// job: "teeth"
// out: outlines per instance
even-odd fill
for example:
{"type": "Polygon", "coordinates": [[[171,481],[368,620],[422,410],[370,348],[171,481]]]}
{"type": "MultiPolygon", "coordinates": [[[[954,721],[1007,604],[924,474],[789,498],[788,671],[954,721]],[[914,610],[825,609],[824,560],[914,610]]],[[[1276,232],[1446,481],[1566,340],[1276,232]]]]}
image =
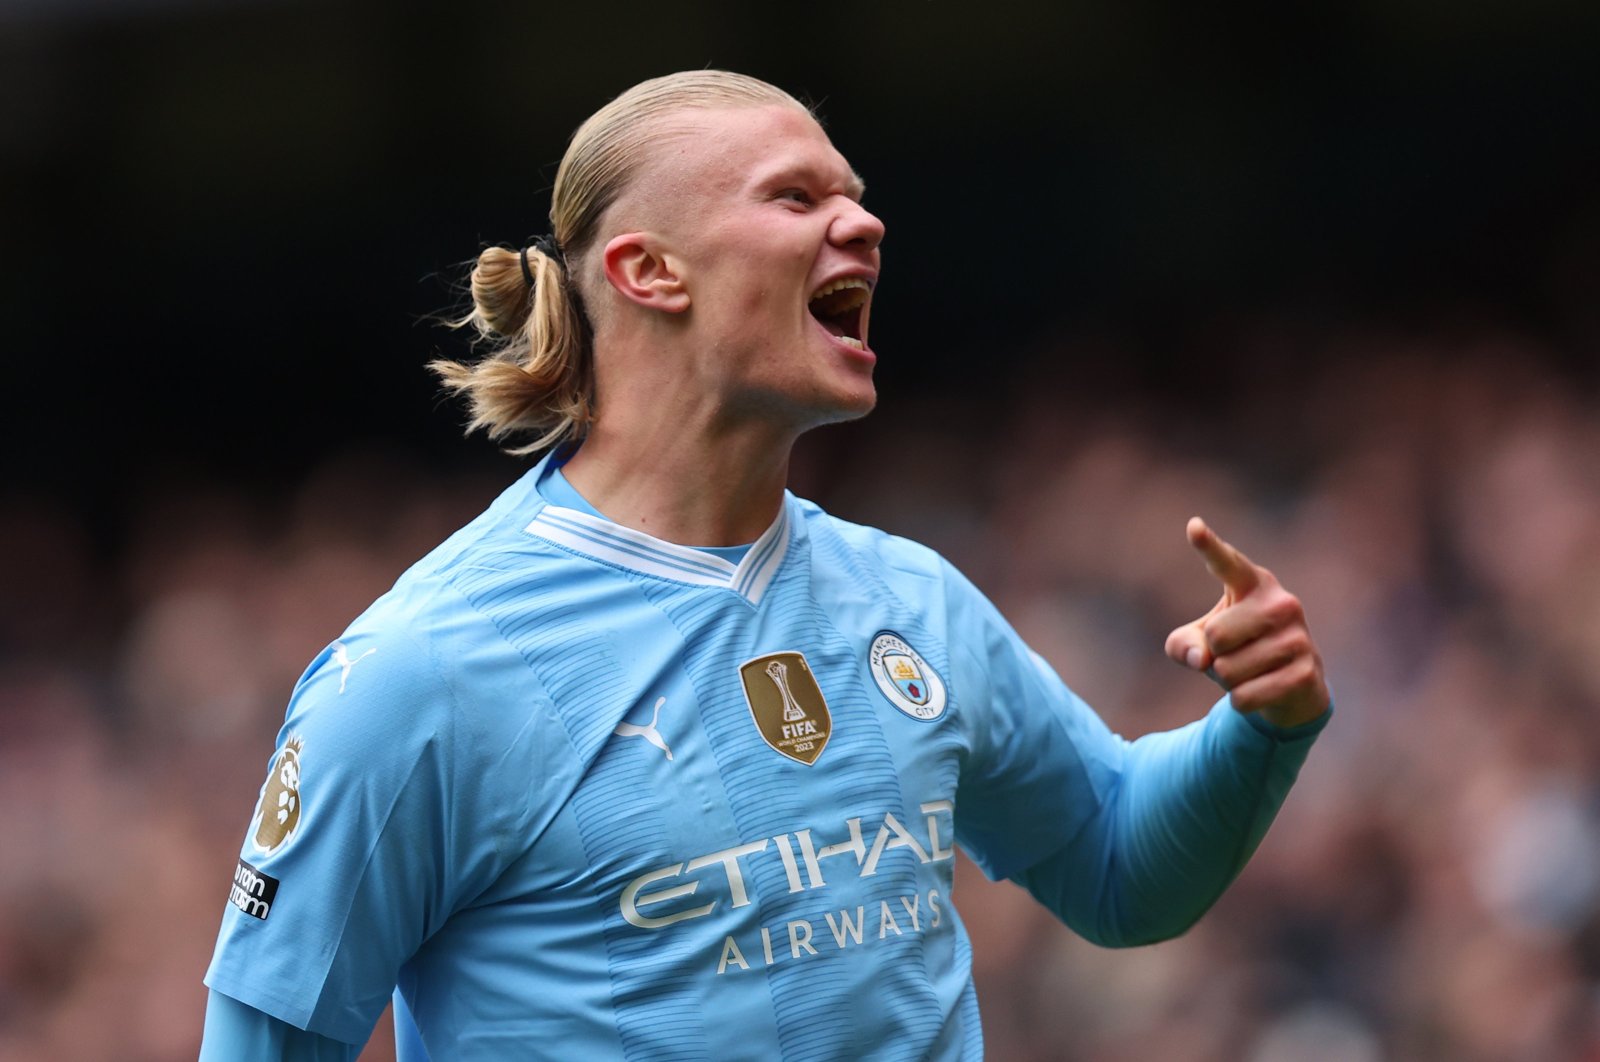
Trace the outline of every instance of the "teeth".
{"type": "Polygon", "coordinates": [[[811,302],[838,291],[849,289],[859,289],[865,292],[870,292],[870,285],[863,279],[856,277],[846,277],[829,283],[818,290],[811,297],[811,302]]]}
{"type": "Polygon", "coordinates": [[[846,277],[828,283],[819,288],[811,298],[809,308],[810,312],[834,338],[858,350],[865,350],[864,342],[848,333],[864,330],[864,309],[871,295],[871,283],[860,277],[846,277]]]}

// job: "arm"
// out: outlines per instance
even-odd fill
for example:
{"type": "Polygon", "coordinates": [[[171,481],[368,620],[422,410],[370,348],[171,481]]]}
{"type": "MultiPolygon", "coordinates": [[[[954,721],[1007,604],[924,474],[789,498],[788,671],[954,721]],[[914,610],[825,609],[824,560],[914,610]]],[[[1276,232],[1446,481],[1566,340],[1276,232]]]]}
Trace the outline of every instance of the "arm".
{"type": "Polygon", "coordinates": [[[445,644],[430,622],[361,621],[314,660],[292,696],[272,770],[246,833],[205,985],[287,1023],[343,1042],[364,1043],[392,996],[400,969],[456,910],[463,895],[475,895],[498,872],[504,811],[485,803],[490,789],[473,783],[505,748],[479,739],[477,704],[460,699],[439,656],[478,661],[488,651],[470,614],[449,626],[452,640],[445,644]]]}
{"type": "Polygon", "coordinates": [[[1211,907],[1246,864],[1271,825],[1327,715],[1294,731],[1278,731],[1252,722],[1223,697],[1205,719],[1174,731],[1148,735],[1126,746],[1115,784],[1100,808],[1062,850],[1015,875],[1014,879],[1087,939],[1105,946],[1133,946],[1168,939],[1186,931],[1211,907]]]}
{"type": "Polygon", "coordinates": [[[976,859],[992,877],[1013,877],[1085,938],[1109,946],[1135,945],[1173,937],[1190,927],[1214,902],[1249,860],[1286,797],[1315,736],[1326,724],[1331,701],[1299,602],[1266,570],[1253,564],[1196,518],[1188,527],[1189,540],[1224,586],[1223,597],[1209,613],[1169,635],[1166,652],[1180,663],[1209,675],[1230,691],[1201,722],[1130,743],[1115,735],[989,607],[983,622],[998,726],[988,725],[980,759],[981,784],[994,797],[980,805],[969,835],[977,841],[976,859]]]}
{"type": "Polygon", "coordinates": [[[214,990],[209,993],[199,1062],[356,1062],[361,1047],[300,1029],[214,990]]]}

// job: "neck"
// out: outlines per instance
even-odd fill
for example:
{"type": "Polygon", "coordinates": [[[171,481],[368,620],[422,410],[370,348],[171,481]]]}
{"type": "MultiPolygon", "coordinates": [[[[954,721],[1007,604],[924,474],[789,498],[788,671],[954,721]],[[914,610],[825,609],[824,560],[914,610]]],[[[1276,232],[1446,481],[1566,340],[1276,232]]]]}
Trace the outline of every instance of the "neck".
{"type": "Polygon", "coordinates": [[[711,431],[661,418],[622,429],[600,417],[584,443],[562,471],[569,481],[593,506],[616,523],[676,544],[696,546],[733,546],[754,541],[776,519],[782,504],[794,434],[760,423],[711,431]]]}

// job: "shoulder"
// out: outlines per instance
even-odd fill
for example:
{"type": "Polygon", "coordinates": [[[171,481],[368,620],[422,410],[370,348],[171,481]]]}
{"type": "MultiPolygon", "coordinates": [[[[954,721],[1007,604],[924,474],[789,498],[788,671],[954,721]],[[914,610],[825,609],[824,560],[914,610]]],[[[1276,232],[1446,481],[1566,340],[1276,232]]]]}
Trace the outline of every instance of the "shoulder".
{"type": "Polygon", "coordinates": [[[935,549],[909,538],[833,516],[811,501],[797,500],[806,526],[814,561],[840,568],[844,578],[859,583],[877,578],[891,593],[923,615],[941,617],[946,630],[959,633],[962,644],[980,635],[983,642],[1015,636],[1013,631],[992,600],[959,567],[935,549]]]}
{"type": "Polygon", "coordinates": [[[368,742],[398,754],[502,747],[526,723],[526,714],[542,702],[516,637],[558,582],[551,573],[563,558],[526,535],[527,541],[495,534],[471,543],[441,561],[416,564],[311,660],[290,697],[288,726],[334,732],[355,752],[368,742]]]}
{"type": "Polygon", "coordinates": [[[852,522],[830,514],[814,502],[797,498],[796,505],[806,532],[816,549],[847,552],[862,563],[877,566],[901,579],[941,581],[956,572],[954,567],[937,551],[912,539],[868,525],[852,522]]]}
{"type": "MultiPolygon", "coordinates": [[[[559,552],[548,549],[541,539],[529,533],[529,526],[546,505],[526,476],[504,492],[484,512],[446,538],[403,573],[395,584],[395,591],[435,590],[442,586],[474,587],[482,582],[509,577],[537,565],[559,560],[559,552]]],[[[414,602],[427,600],[413,593],[409,599],[414,602]]]]}
{"type": "Polygon", "coordinates": [[[347,629],[344,640],[369,637],[391,642],[407,653],[410,668],[430,670],[434,677],[445,682],[501,652],[516,654],[507,642],[510,632],[551,602],[572,594],[574,585],[592,567],[531,530],[535,519],[547,506],[532,486],[531,473],[506,490],[490,507],[417,561],[347,629]]]}

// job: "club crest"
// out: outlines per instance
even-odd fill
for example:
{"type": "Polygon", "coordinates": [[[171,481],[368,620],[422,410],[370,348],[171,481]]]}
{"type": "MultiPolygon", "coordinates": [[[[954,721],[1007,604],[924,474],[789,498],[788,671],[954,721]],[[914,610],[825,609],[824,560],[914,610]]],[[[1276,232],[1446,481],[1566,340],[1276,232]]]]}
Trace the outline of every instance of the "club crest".
{"type": "Polygon", "coordinates": [[[290,737],[274,763],[272,770],[262,789],[258,804],[253,841],[255,850],[267,854],[274,853],[294,837],[301,820],[300,785],[300,755],[304,743],[297,737],[290,737]]]}
{"type": "Polygon", "coordinates": [[[939,675],[914,648],[893,632],[883,631],[874,638],[869,653],[869,666],[878,688],[893,705],[909,716],[924,721],[933,721],[943,715],[947,702],[946,688],[939,675]]]}
{"type": "Polygon", "coordinates": [[[740,675],[747,702],[759,733],[774,750],[792,759],[810,765],[819,757],[831,734],[831,713],[803,654],[796,652],[779,652],[758,657],[741,665],[740,675]]]}

